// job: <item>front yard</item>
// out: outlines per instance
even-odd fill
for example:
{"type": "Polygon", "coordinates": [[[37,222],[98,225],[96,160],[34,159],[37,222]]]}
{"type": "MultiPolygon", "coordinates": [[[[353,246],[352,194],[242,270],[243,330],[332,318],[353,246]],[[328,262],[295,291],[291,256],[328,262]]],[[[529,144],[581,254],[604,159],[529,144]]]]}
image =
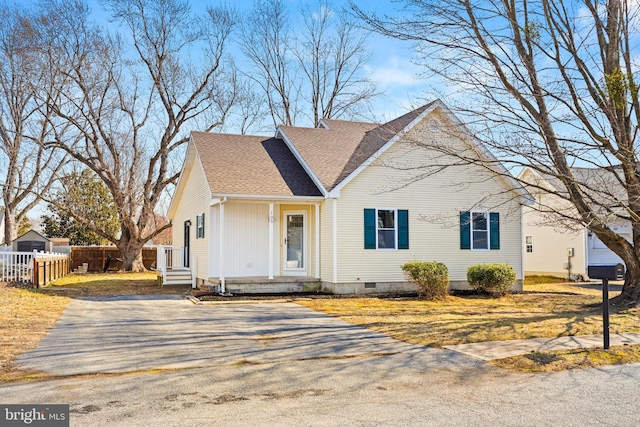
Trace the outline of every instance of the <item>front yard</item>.
{"type": "MultiPolygon", "coordinates": [[[[475,342],[597,334],[602,334],[602,304],[600,286],[577,283],[540,283],[535,277],[526,282],[524,288],[525,293],[493,298],[472,295],[466,296],[449,296],[445,301],[427,301],[400,298],[392,299],[362,298],[298,301],[302,305],[338,317],[344,320],[391,336],[397,339],[415,344],[437,347],[475,342]]],[[[497,365],[518,369],[548,371],[583,366],[595,366],[614,363],[628,363],[640,361],[640,352],[633,345],[623,348],[613,348],[607,352],[596,349],[567,352],[566,356],[544,356],[535,359],[529,355],[496,362],[497,365]]],[[[610,333],[640,332],[640,308],[619,310],[611,306],[610,333]]],[[[610,297],[616,296],[617,292],[610,292],[610,297]]]]}
{"type": "MultiPolygon", "coordinates": [[[[437,347],[474,342],[595,334],[602,333],[602,312],[600,290],[586,289],[574,284],[542,284],[538,285],[525,285],[525,291],[535,291],[541,293],[524,293],[495,298],[473,295],[447,297],[445,301],[427,301],[410,298],[387,298],[317,299],[297,302],[302,305],[343,319],[349,322],[381,332],[410,343],[437,347]]],[[[610,333],[640,331],[640,309],[625,310],[618,312],[612,307],[610,333]]]]}
{"type": "MultiPolygon", "coordinates": [[[[20,354],[33,349],[55,324],[72,298],[92,296],[125,295],[138,295],[164,293],[185,293],[184,289],[164,289],[158,286],[155,272],[146,273],[120,273],[71,275],[58,279],[53,285],[38,289],[21,289],[8,286],[4,283],[0,283],[0,351],[0,381],[15,378],[28,378],[32,374],[16,371],[11,362],[20,354]]],[[[38,373],[32,373],[37,377],[38,373]]]]}
{"type": "MultiPolygon", "coordinates": [[[[601,299],[599,286],[579,284],[547,283],[553,279],[532,278],[525,283],[525,293],[496,298],[471,295],[449,297],[443,301],[432,302],[409,298],[383,298],[365,297],[314,299],[297,299],[297,303],[410,343],[439,347],[446,345],[474,342],[602,333],[601,299]]],[[[18,371],[12,366],[12,361],[20,354],[36,347],[38,343],[55,324],[72,298],[93,296],[174,293],[182,294],[186,290],[161,288],[157,285],[155,273],[122,273],[71,275],[58,280],[51,286],[36,290],[19,289],[0,284],[0,379],[27,378],[31,374],[18,371]]],[[[608,351],[594,349],[561,353],[543,354],[539,353],[496,361],[497,365],[514,369],[535,370],[555,370],[604,364],[640,362],[640,350],[635,346],[613,348],[608,351]]],[[[640,308],[621,310],[611,307],[611,333],[640,331],[640,308]]]]}

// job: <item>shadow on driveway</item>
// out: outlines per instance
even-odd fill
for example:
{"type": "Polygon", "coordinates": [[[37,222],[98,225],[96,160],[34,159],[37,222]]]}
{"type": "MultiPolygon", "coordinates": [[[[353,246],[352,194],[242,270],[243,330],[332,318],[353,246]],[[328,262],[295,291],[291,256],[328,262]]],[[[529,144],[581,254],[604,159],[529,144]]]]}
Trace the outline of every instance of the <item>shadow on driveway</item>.
{"type": "Polygon", "coordinates": [[[195,305],[182,297],[171,295],[82,298],[72,301],[55,328],[44,338],[36,349],[20,356],[15,363],[23,369],[32,369],[55,375],[128,372],[156,369],[172,369],[241,364],[280,362],[330,358],[369,357],[403,353],[420,353],[426,363],[434,363],[439,368],[453,369],[472,366],[480,363],[458,353],[408,344],[295,304],[258,304],[209,306],[195,305]]]}

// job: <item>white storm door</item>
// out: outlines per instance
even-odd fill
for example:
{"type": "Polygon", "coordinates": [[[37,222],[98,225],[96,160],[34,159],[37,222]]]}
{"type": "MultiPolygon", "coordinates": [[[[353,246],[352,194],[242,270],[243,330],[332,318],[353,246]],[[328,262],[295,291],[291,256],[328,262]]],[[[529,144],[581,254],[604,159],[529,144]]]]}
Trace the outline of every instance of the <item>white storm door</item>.
{"type": "Polygon", "coordinates": [[[307,269],[307,256],[306,227],[306,211],[284,211],[284,264],[283,269],[285,274],[294,275],[306,275],[307,269]]]}

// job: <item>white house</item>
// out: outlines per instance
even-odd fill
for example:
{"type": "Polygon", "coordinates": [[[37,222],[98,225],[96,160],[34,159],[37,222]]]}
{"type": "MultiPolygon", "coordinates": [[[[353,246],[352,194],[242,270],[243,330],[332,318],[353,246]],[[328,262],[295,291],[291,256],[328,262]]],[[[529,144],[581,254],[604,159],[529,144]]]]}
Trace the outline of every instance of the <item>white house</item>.
{"type": "Polygon", "coordinates": [[[273,137],[266,137],[192,132],[183,168],[168,214],[173,223],[174,256],[162,265],[184,263],[198,284],[207,284],[227,292],[326,291],[340,293],[380,292],[410,289],[400,266],[410,260],[437,260],[448,265],[452,288],[466,287],[466,268],[476,263],[509,263],[517,273],[516,289],[521,289],[523,274],[523,250],[520,206],[529,196],[496,162],[494,172],[480,165],[457,164],[424,173],[424,167],[454,162],[427,146],[432,142],[495,161],[441,101],[435,101],[385,124],[332,120],[323,120],[318,128],[279,126],[273,137]]]}
{"type": "MultiPolygon", "coordinates": [[[[590,230],[574,221],[561,219],[552,211],[558,211],[568,218],[578,216],[572,204],[553,193],[564,193],[564,185],[556,178],[543,175],[528,167],[521,171],[519,179],[540,189],[528,188],[535,201],[534,205],[523,207],[523,227],[525,248],[524,261],[526,275],[552,275],[562,277],[572,276],[588,279],[588,266],[596,266],[624,264],[621,258],[609,249],[590,230]]],[[[619,190],[612,181],[610,172],[605,169],[583,168],[572,168],[572,172],[580,182],[588,183],[594,188],[608,186],[607,194],[619,190]]],[[[608,224],[614,231],[631,241],[632,232],[630,222],[620,219],[612,219],[608,224]]]]}

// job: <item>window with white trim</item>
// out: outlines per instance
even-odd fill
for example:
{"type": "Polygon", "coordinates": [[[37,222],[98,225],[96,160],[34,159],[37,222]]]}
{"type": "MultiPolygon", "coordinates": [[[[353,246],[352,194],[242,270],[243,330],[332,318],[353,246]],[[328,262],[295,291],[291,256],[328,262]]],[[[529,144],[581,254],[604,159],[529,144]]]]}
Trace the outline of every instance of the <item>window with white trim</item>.
{"type": "Polygon", "coordinates": [[[396,221],[396,210],[391,210],[379,209],[377,212],[377,225],[376,229],[377,239],[377,249],[396,249],[397,234],[396,221]]]}
{"type": "Polygon", "coordinates": [[[489,229],[488,224],[489,224],[487,212],[472,212],[471,230],[472,236],[472,249],[489,249],[489,229]]]}
{"type": "Polygon", "coordinates": [[[497,212],[471,211],[462,211],[460,214],[460,249],[473,250],[500,250],[500,214],[497,212]]]}
{"type": "Polygon", "coordinates": [[[202,215],[197,215],[196,218],[196,238],[204,238],[205,236],[205,215],[203,212],[202,215]]]}
{"type": "Polygon", "coordinates": [[[533,237],[532,235],[528,235],[526,236],[525,237],[525,243],[526,253],[533,253],[533,237]]]}
{"type": "Polygon", "coordinates": [[[378,209],[368,208],[364,210],[364,249],[399,250],[409,249],[409,214],[408,210],[402,209],[378,209]]]}

